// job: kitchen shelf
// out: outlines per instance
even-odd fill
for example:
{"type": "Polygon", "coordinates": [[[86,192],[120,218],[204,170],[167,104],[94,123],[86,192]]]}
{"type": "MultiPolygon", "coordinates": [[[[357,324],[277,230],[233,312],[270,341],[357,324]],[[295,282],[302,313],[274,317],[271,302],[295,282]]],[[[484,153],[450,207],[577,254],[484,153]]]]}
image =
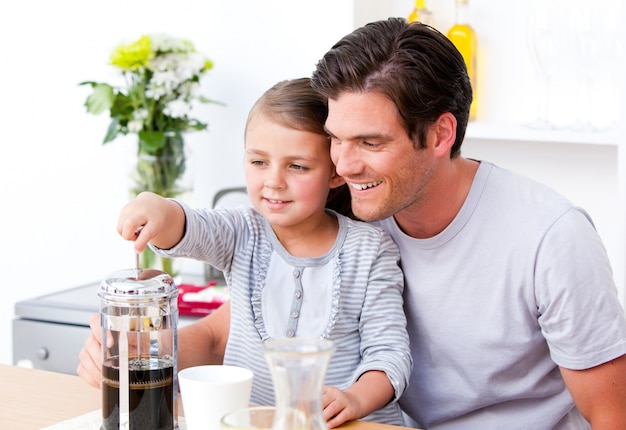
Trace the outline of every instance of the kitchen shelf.
{"type": "Polygon", "coordinates": [[[569,144],[604,145],[615,146],[619,144],[620,140],[618,132],[615,128],[605,131],[579,131],[564,129],[533,129],[523,125],[512,123],[503,123],[484,121],[473,121],[468,124],[466,135],[466,139],[479,140],[491,140],[506,141],[529,142],[549,142],[569,144]]]}

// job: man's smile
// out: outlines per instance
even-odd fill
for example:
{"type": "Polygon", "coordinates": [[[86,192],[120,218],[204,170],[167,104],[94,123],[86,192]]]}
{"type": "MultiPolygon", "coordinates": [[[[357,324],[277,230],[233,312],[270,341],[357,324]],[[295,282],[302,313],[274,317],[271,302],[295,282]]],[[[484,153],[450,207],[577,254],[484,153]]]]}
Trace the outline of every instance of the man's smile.
{"type": "Polygon", "coordinates": [[[371,182],[362,184],[354,183],[349,183],[351,187],[357,190],[364,190],[370,188],[376,187],[382,183],[382,181],[374,181],[376,182],[371,182]]]}

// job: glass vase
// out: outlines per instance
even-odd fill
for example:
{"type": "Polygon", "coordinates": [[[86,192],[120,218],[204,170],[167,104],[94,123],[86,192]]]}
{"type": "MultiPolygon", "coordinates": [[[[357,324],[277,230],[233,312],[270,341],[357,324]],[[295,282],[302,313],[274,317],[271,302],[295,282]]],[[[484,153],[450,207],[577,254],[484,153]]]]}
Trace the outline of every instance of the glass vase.
{"type": "MultiPolygon", "coordinates": [[[[190,203],[193,186],[193,178],[188,164],[188,153],[183,136],[179,133],[166,133],[164,146],[153,152],[138,151],[137,161],[131,176],[132,180],[131,193],[133,198],[142,192],[149,191],[166,198],[175,198],[190,203]]],[[[158,257],[149,247],[142,252],[140,264],[142,268],[152,268],[161,270],[173,276],[178,275],[173,263],[172,259],[158,257]]]]}

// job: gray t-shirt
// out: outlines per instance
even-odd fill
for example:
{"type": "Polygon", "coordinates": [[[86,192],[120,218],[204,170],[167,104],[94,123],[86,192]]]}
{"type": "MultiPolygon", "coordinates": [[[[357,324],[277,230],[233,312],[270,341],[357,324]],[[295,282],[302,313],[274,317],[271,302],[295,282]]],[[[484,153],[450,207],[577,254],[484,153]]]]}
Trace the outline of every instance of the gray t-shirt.
{"type": "Polygon", "coordinates": [[[588,429],[589,425],[577,410],[561,376],[558,366],[573,369],[586,369],[626,354],[626,322],[618,298],[606,252],[587,214],[547,187],[482,161],[465,203],[452,223],[436,237],[421,240],[409,237],[401,232],[392,218],[380,222],[399,246],[405,279],[404,295],[414,367],[407,390],[400,401],[403,410],[420,425],[429,429],[588,429]]]}

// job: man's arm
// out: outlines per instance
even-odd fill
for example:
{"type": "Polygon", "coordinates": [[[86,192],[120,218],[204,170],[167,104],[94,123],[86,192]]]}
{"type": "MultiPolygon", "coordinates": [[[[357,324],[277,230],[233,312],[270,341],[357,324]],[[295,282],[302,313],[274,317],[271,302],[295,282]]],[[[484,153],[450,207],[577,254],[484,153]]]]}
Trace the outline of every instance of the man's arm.
{"type": "Polygon", "coordinates": [[[187,326],[179,328],[178,333],[178,370],[198,365],[217,364],[222,364],[229,333],[230,321],[230,301],[227,301],[211,314],[187,326]]]}
{"type": "Polygon", "coordinates": [[[578,408],[585,419],[590,422],[594,430],[626,428],[626,354],[620,357],[595,367],[583,370],[560,369],[566,384],[578,408]]]}

